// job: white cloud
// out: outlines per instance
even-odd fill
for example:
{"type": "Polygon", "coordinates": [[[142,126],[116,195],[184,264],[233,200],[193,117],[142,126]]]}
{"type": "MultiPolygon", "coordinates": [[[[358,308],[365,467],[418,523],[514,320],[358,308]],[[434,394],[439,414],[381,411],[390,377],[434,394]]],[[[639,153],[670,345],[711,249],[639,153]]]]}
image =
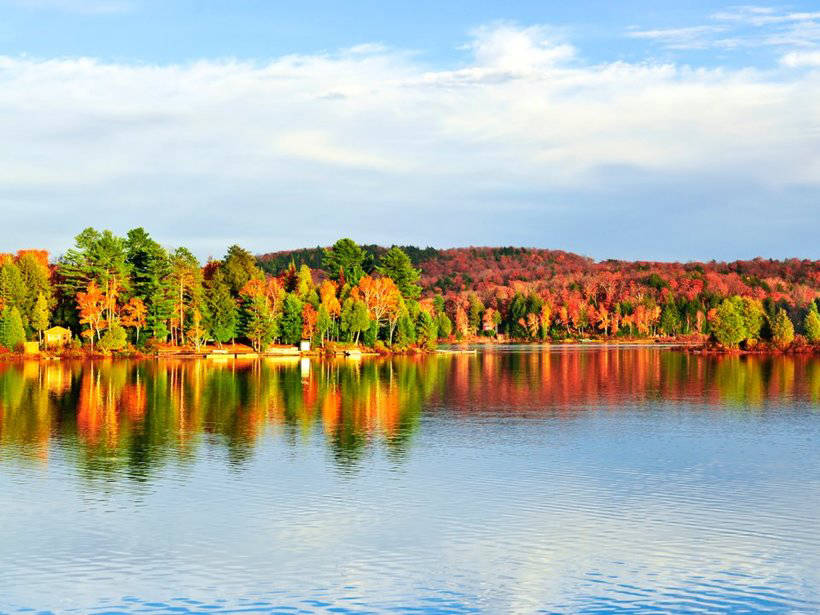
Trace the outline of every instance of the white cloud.
{"type": "Polygon", "coordinates": [[[820,67],[820,51],[815,51],[811,52],[790,52],[781,57],[781,64],[790,67],[820,67]]]}
{"type": "Polygon", "coordinates": [[[752,48],[765,46],[770,47],[815,47],[820,45],[820,11],[808,12],[787,12],[770,7],[752,6],[742,6],[710,14],[708,24],[683,27],[652,29],[632,28],[625,34],[629,37],[650,40],[666,48],[675,50],[752,48]]]}
{"type": "MultiPolygon", "coordinates": [[[[493,227],[472,228],[469,221],[491,221],[489,214],[551,207],[592,222],[597,212],[542,197],[546,193],[598,195],[603,204],[636,177],[658,180],[703,177],[775,190],[820,185],[819,80],[817,73],[744,69],[695,69],[669,64],[611,62],[589,65],[572,46],[549,37],[547,30],[504,25],[476,30],[468,63],[454,70],[432,70],[412,55],[378,46],[364,46],[334,54],[282,57],[270,62],[205,61],[181,65],[126,65],[83,59],[0,58],[0,204],[11,223],[0,230],[0,242],[21,248],[40,239],[20,240],[20,228],[36,228],[44,217],[61,243],[86,224],[121,226],[140,224],[214,254],[204,229],[220,235],[219,246],[233,233],[258,250],[328,241],[343,234],[352,219],[362,240],[417,240],[422,233],[491,232],[493,227]]],[[[637,200],[629,206],[647,209],[637,216],[658,217],[657,204],[637,200]]]]}
{"type": "Polygon", "coordinates": [[[700,26],[643,30],[635,29],[631,30],[626,34],[631,38],[646,39],[662,43],[669,48],[678,49],[700,49],[708,47],[710,43],[708,35],[723,32],[727,29],[722,27],[707,25],[700,26]]]}
{"type": "Polygon", "coordinates": [[[476,66],[499,69],[516,74],[526,73],[549,67],[572,58],[576,52],[571,45],[558,43],[552,40],[544,27],[519,28],[511,25],[501,25],[475,29],[473,42],[465,48],[473,50],[476,66]]]}
{"type": "Polygon", "coordinates": [[[712,19],[746,24],[758,27],[774,24],[812,21],[820,19],[820,11],[808,12],[782,12],[772,7],[750,6],[742,6],[726,11],[722,11],[712,14],[712,19]]]}

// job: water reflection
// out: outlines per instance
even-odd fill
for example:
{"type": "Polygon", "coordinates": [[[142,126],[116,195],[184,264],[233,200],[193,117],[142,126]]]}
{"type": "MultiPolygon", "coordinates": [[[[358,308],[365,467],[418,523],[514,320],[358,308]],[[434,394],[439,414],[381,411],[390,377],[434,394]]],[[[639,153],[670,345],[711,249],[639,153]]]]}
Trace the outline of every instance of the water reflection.
{"type": "Polygon", "coordinates": [[[400,460],[417,432],[424,408],[446,407],[454,413],[570,414],[584,408],[621,408],[625,399],[636,405],[661,399],[759,410],[774,402],[793,401],[817,404],[820,399],[820,359],[800,356],[753,356],[709,357],[645,348],[633,349],[558,350],[528,353],[495,351],[480,354],[345,361],[277,360],[221,362],[200,360],[0,363],[0,459],[12,456],[47,464],[52,447],[64,449],[87,472],[125,471],[135,480],[144,480],[153,468],[172,459],[181,463],[193,458],[204,441],[225,447],[230,464],[246,462],[264,431],[270,430],[294,447],[322,434],[336,464],[352,469],[371,445],[384,444],[392,458],[400,460]]]}
{"type": "Polygon", "coordinates": [[[356,361],[164,361],[0,364],[0,612],[44,611],[125,613],[440,612],[818,612],[820,538],[816,532],[820,495],[819,361],[808,357],[702,357],[653,348],[559,349],[523,351],[519,348],[468,355],[442,355],[356,361]]]}

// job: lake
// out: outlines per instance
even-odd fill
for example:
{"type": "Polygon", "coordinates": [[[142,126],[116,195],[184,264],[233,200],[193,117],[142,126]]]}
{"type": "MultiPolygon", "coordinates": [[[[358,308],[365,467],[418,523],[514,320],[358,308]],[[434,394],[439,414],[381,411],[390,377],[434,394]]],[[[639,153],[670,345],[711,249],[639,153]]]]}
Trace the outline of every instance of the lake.
{"type": "Polygon", "coordinates": [[[498,347],[474,354],[343,360],[25,362],[0,364],[0,612],[41,611],[90,613],[484,613],[815,612],[820,603],[820,358],[797,356],[701,356],[655,347],[560,347],[498,347]]]}

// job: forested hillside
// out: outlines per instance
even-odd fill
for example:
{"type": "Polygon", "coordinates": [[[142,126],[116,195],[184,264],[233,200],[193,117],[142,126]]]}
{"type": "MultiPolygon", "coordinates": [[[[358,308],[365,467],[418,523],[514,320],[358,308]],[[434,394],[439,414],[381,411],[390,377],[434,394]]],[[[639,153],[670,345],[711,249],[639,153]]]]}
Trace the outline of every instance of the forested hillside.
{"type": "MultiPolygon", "coordinates": [[[[507,285],[517,282],[546,282],[555,277],[566,282],[567,276],[579,280],[596,277],[626,279],[652,287],[666,287],[686,279],[709,278],[716,290],[725,294],[729,292],[760,294],[755,288],[762,289],[765,293],[784,292],[792,285],[803,285],[813,288],[820,286],[820,261],[804,259],[775,260],[761,258],[728,262],[666,262],[609,260],[597,262],[590,258],[558,250],[509,247],[475,247],[442,249],[399,246],[409,257],[413,265],[421,270],[420,282],[425,291],[433,293],[452,291],[476,290],[491,285],[507,285]]],[[[269,274],[281,273],[292,261],[297,267],[306,264],[319,276],[324,276],[323,261],[326,248],[317,247],[298,250],[267,253],[257,257],[259,266],[269,274]]],[[[365,271],[371,270],[388,248],[366,244],[363,248],[366,254],[365,271]]]]}
{"type": "Polygon", "coordinates": [[[275,343],[360,344],[386,352],[433,346],[438,342],[476,339],[534,341],[601,338],[711,338],[726,348],[755,347],[759,341],[785,350],[820,342],[820,262],[808,260],[677,263],[598,261],[564,251],[505,247],[439,249],[434,248],[361,246],[346,238],[331,246],[255,256],[239,246],[229,246],[223,258],[202,263],[186,248],[165,249],[140,227],[121,237],[89,227],[76,237],[75,245],[54,261],[41,249],[0,255],[0,350],[21,352],[29,341],[48,347],[51,338],[70,339],[73,352],[113,352],[132,349],[194,349],[197,353],[225,343],[244,342],[260,353],[275,343]],[[62,330],[48,332],[56,324],[62,330]]]}

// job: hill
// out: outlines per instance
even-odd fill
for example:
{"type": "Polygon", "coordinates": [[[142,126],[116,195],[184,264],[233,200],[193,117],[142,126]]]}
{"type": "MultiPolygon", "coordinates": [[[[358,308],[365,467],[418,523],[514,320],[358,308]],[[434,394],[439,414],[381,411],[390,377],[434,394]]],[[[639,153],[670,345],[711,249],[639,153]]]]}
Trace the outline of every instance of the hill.
{"type": "MultiPolygon", "coordinates": [[[[724,292],[739,291],[738,294],[759,294],[760,289],[767,295],[787,290],[779,287],[799,285],[820,289],[820,261],[805,259],[772,260],[760,258],[727,262],[670,262],[607,260],[597,262],[587,257],[565,251],[518,247],[475,247],[440,249],[430,247],[400,246],[422,272],[421,283],[426,292],[444,292],[477,290],[491,286],[509,286],[517,282],[542,283],[559,278],[563,280],[606,277],[628,279],[659,291],[672,285],[676,288],[681,280],[710,277],[713,287],[724,288],[724,292]]],[[[325,248],[317,247],[290,251],[271,252],[257,257],[259,266],[269,274],[277,275],[293,262],[298,266],[305,263],[321,278],[325,276],[322,263],[325,248]]],[[[365,270],[370,272],[387,248],[376,245],[364,245],[367,256],[365,270]]]]}

